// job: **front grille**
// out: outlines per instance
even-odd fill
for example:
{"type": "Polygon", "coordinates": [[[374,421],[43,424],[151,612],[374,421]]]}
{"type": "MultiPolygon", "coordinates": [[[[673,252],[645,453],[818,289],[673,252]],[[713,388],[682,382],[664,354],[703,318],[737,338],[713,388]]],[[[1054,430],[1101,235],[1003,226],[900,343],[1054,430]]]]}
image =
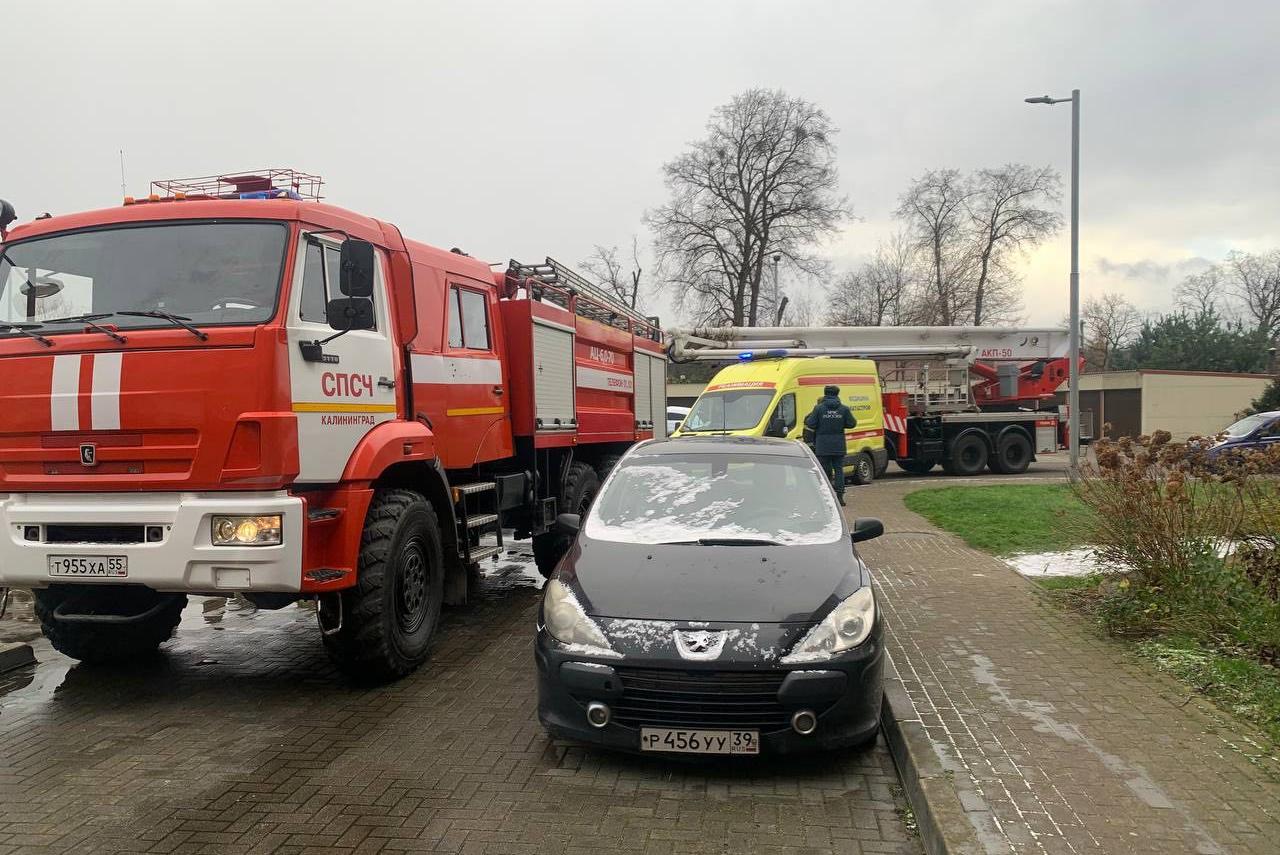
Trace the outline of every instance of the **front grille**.
{"type": "Polygon", "coordinates": [[[766,732],[788,728],[791,712],[778,702],[778,691],[787,675],[786,671],[698,671],[626,668],[615,668],[623,683],[622,697],[610,703],[615,721],[630,727],[716,728],[755,729],[766,732]]]}
{"type": "Polygon", "coordinates": [[[141,525],[71,524],[50,524],[45,526],[45,542],[60,544],[140,544],[145,542],[145,526],[141,525]]]}

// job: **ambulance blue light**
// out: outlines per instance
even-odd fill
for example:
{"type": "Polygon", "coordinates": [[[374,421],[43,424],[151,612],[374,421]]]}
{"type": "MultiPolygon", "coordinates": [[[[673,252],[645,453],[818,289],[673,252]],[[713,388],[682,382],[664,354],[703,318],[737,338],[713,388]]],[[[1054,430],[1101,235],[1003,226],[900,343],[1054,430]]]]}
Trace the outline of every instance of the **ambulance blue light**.
{"type": "Polygon", "coordinates": [[[750,361],[753,357],[753,353],[750,351],[745,351],[738,354],[738,359],[743,362],[750,361]]]}

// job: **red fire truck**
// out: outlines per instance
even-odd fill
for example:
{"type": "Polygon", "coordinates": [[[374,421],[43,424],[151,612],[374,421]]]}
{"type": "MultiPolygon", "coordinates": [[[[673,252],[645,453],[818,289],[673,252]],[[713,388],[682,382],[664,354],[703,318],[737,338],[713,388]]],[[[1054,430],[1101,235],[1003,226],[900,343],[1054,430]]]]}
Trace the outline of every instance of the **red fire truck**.
{"type": "Polygon", "coordinates": [[[0,262],[0,585],[32,588],[44,632],[58,650],[81,660],[138,656],[172,636],[188,594],[241,595],[267,609],[314,597],[325,646],[345,671],[387,678],[403,675],[423,662],[443,605],[465,603],[479,562],[501,550],[503,527],[532,540],[539,567],[548,573],[568,543],[554,526],[558,512],[583,510],[612,462],[632,443],[665,431],[665,357],[659,327],[552,260],[495,271],[484,261],[403,238],[397,226],[319,202],[320,179],[288,170],[154,183],[149,198],[127,199],[122,207],[37,220],[11,229],[0,262]]]}

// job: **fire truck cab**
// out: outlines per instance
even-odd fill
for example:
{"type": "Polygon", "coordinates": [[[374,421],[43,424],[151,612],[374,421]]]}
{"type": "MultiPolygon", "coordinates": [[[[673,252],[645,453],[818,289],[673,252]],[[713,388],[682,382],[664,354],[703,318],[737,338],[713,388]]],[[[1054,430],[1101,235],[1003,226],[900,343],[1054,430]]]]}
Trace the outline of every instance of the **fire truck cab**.
{"type": "Polygon", "coordinates": [[[631,443],[663,432],[665,357],[657,324],[618,304],[553,261],[498,270],[465,254],[404,239],[396,226],[316,201],[320,182],[312,176],[279,170],[152,185],[157,192],[117,208],[38,220],[11,230],[0,258],[0,585],[32,588],[43,629],[58,650],[85,661],[137,656],[171,637],[188,594],[243,595],[266,609],[314,597],[326,646],[340,666],[355,674],[388,678],[404,674],[424,661],[444,604],[465,602],[478,562],[500,552],[504,527],[533,538],[540,569],[549,574],[568,542],[555,526],[557,512],[583,510],[611,464],[631,443]]]}

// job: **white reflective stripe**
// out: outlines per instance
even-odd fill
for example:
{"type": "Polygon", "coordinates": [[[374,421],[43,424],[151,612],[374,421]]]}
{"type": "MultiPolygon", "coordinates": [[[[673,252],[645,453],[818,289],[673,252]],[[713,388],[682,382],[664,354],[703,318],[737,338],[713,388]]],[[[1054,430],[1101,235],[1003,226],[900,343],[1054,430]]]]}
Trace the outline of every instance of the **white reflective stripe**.
{"type": "Polygon", "coordinates": [[[411,357],[411,369],[414,383],[455,384],[502,384],[502,368],[500,360],[496,358],[482,358],[460,357],[413,353],[411,357]]]}
{"type": "Polygon", "coordinates": [[[123,353],[117,352],[95,353],[93,364],[93,379],[91,397],[91,425],[93,430],[120,430],[120,379],[123,353]]]}
{"type": "Polygon", "coordinates": [[[634,375],[610,371],[579,365],[577,369],[577,386],[583,388],[596,389],[629,393],[634,392],[634,375]]]}
{"type": "Polygon", "coordinates": [[[78,405],[81,356],[77,354],[54,356],[50,401],[51,429],[55,431],[79,431],[79,414],[78,405]]]}

